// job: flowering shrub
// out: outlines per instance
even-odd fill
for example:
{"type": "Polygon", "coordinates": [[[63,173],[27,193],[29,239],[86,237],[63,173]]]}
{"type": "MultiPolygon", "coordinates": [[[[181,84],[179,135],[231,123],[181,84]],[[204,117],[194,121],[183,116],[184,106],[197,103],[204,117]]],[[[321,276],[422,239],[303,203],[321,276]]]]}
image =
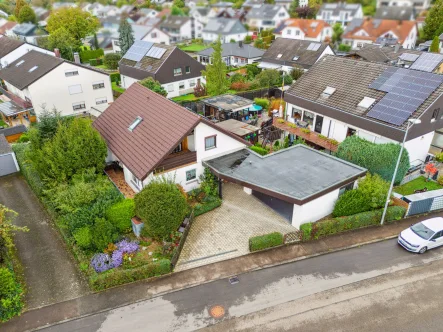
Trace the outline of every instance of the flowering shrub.
{"type": "Polygon", "coordinates": [[[94,255],[92,259],[91,260],[91,265],[94,269],[96,272],[100,273],[108,270],[114,267],[111,260],[109,255],[104,253],[99,253],[95,255],[94,255]]]}
{"type": "Polygon", "coordinates": [[[107,251],[113,255],[106,253],[100,253],[95,255],[91,260],[91,265],[94,269],[98,273],[106,271],[110,269],[118,267],[122,265],[125,254],[126,255],[135,253],[139,248],[138,243],[135,241],[132,242],[125,239],[115,244],[109,244],[107,251]],[[115,249],[112,251],[108,249],[115,249]]]}
{"type": "Polygon", "coordinates": [[[247,82],[235,82],[233,83],[232,83],[230,88],[237,91],[242,91],[249,90],[251,88],[251,84],[247,82]]]}
{"type": "Polygon", "coordinates": [[[121,241],[117,243],[116,242],[116,246],[118,251],[122,251],[124,253],[133,253],[137,251],[139,247],[138,242],[136,241],[130,242],[125,239],[121,241]]]}

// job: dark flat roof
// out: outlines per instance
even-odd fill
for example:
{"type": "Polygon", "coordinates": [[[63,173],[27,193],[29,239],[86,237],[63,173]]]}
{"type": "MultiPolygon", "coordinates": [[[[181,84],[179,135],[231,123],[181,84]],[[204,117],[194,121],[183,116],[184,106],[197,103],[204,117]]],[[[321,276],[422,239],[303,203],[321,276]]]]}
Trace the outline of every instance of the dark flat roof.
{"type": "Polygon", "coordinates": [[[366,169],[332,156],[310,148],[304,145],[297,145],[263,157],[248,149],[243,149],[239,151],[206,161],[205,164],[209,167],[219,176],[267,194],[297,204],[302,204],[343,186],[366,174],[366,169]]]}
{"type": "Polygon", "coordinates": [[[7,154],[12,152],[12,150],[7,140],[6,139],[4,134],[0,134],[0,155],[7,154]]]}
{"type": "Polygon", "coordinates": [[[228,110],[228,111],[241,108],[245,108],[252,105],[253,101],[242,97],[237,95],[227,94],[212,97],[201,100],[204,104],[212,105],[211,106],[219,108],[223,110],[228,110]]]}

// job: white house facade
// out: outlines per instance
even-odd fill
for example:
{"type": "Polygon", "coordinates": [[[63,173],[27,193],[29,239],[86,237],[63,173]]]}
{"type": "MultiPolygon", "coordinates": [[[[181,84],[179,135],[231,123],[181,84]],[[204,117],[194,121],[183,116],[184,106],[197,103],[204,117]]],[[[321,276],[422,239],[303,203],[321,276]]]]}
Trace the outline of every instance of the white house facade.
{"type": "Polygon", "coordinates": [[[250,28],[254,28],[260,31],[264,29],[274,29],[281,25],[284,21],[290,18],[290,16],[286,8],[284,6],[265,4],[257,8],[252,8],[246,16],[247,23],[250,28]]]}

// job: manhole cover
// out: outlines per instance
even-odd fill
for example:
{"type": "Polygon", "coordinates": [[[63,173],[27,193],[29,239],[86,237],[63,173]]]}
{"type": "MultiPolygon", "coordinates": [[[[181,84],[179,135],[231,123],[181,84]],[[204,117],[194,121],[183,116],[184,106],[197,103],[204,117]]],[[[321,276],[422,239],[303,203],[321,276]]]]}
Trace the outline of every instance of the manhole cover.
{"type": "Polygon", "coordinates": [[[211,307],[209,311],[210,315],[214,318],[220,318],[224,316],[225,314],[225,310],[223,306],[219,305],[214,305],[216,306],[211,307]]]}
{"type": "Polygon", "coordinates": [[[229,281],[231,285],[233,285],[239,283],[239,279],[238,276],[234,276],[230,278],[229,277],[229,281]]]}

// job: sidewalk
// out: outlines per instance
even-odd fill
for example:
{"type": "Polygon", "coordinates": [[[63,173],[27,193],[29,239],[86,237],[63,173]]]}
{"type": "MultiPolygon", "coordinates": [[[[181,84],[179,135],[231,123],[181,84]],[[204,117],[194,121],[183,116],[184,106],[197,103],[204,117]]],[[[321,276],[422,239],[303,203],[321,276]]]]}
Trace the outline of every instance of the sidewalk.
{"type": "Polygon", "coordinates": [[[443,211],[430,215],[406,219],[383,226],[357,230],[325,238],[320,240],[281,247],[236,258],[192,269],[174,273],[151,281],[142,281],[108,290],[100,293],[92,294],[26,312],[11,321],[0,326],[0,330],[11,331],[25,331],[54,324],[61,321],[69,320],[125,305],[186,288],[235,275],[290,262],[348,248],[395,237],[404,229],[421,220],[439,216],[443,216],[443,211]]]}

